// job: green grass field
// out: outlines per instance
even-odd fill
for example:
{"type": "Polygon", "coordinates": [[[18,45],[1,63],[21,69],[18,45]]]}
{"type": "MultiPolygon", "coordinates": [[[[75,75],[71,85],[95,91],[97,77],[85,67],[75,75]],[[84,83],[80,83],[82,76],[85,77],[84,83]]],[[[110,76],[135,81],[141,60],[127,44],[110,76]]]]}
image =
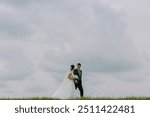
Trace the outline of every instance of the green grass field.
{"type": "MultiPolygon", "coordinates": [[[[118,98],[104,97],[90,98],[92,97],[82,97],[84,98],[79,98],[65,99],[68,100],[150,100],[150,97],[124,97],[118,98]]],[[[29,98],[0,98],[0,100],[62,100],[58,98],[43,97],[31,97],[29,98]]]]}

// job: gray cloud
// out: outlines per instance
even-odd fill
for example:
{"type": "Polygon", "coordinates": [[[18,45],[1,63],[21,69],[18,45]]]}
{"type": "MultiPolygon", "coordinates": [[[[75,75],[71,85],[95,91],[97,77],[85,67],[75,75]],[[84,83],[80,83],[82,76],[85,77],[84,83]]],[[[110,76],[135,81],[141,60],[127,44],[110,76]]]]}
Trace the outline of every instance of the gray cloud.
{"type": "Polygon", "coordinates": [[[17,0],[1,0],[1,3],[12,5],[16,7],[22,5],[20,6],[24,6],[34,1],[37,1],[35,0],[21,0],[23,1],[17,0]]]}
{"type": "MultiPolygon", "coordinates": [[[[32,95],[36,96],[40,95],[44,96],[44,95],[48,96],[55,91],[62,81],[70,64],[81,62],[85,78],[85,84],[87,96],[94,90],[94,96],[100,95],[109,96],[107,92],[113,92],[117,95],[120,85],[117,85],[116,88],[109,89],[110,81],[114,87],[117,83],[124,82],[121,84],[132,86],[129,84],[143,82],[138,76],[146,77],[144,72],[137,74],[142,68],[141,61],[133,42],[131,38],[128,36],[127,23],[125,11],[121,10],[117,11],[110,6],[104,5],[100,2],[96,0],[92,1],[88,0],[73,1],[65,0],[52,1],[44,0],[43,1],[35,0],[26,1],[12,0],[2,0],[0,3],[0,13],[1,17],[0,30],[0,61],[0,72],[1,80],[6,81],[8,84],[7,92],[13,92],[12,94],[6,93],[6,96],[13,96],[14,94],[18,96],[28,96],[32,95]],[[109,86],[104,93],[101,89],[101,93],[96,91],[96,89],[105,88],[105,84],[109,86]],[[91,82],[93,86],[90,90],[89,86],[91,82]],[[18,90],[21,85],[22,88],[18,90]],[[45,93],[41,93],[44,91],[45,89],[45,93]],[[23,90],[25,93],[21,93],[23,90]]],[[[128,95],[132,92],[124,93],[124,95],[128,95]]]]}

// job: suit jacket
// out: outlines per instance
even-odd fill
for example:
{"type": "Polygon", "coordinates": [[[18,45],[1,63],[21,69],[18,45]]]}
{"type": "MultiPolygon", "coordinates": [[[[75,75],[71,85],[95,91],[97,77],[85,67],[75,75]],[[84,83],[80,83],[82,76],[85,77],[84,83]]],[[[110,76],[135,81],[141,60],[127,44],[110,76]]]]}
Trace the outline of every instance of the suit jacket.
{"type": "Polygon", "coordinates": [[[79,78],[79,82],[82,82],[82,70],[80,70],[81,72],[81,74],[79,74],[78,69],[75,69],[74,71],[74,75],[77,75],[79,78]]]}

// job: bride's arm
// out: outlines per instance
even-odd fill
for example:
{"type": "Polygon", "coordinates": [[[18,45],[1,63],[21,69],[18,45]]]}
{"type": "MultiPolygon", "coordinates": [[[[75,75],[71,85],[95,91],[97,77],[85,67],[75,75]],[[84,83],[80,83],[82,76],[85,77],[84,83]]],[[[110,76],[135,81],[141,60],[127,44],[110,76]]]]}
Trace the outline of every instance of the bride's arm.
{"type": "Polygon", "coordinates": [[[68,79],[73,80],[72,73],[69,73],[68,78],[68,79]]]}

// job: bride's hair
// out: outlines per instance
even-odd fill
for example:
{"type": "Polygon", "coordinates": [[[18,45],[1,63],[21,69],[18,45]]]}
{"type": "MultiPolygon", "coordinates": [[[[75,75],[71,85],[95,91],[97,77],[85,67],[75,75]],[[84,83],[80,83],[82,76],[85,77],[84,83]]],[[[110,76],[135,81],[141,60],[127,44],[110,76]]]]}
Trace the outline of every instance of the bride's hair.
{"type": "Polygon", "coordinates": [[[73,65],[71,65],[71,71],[76,67],[73,65]]]}

